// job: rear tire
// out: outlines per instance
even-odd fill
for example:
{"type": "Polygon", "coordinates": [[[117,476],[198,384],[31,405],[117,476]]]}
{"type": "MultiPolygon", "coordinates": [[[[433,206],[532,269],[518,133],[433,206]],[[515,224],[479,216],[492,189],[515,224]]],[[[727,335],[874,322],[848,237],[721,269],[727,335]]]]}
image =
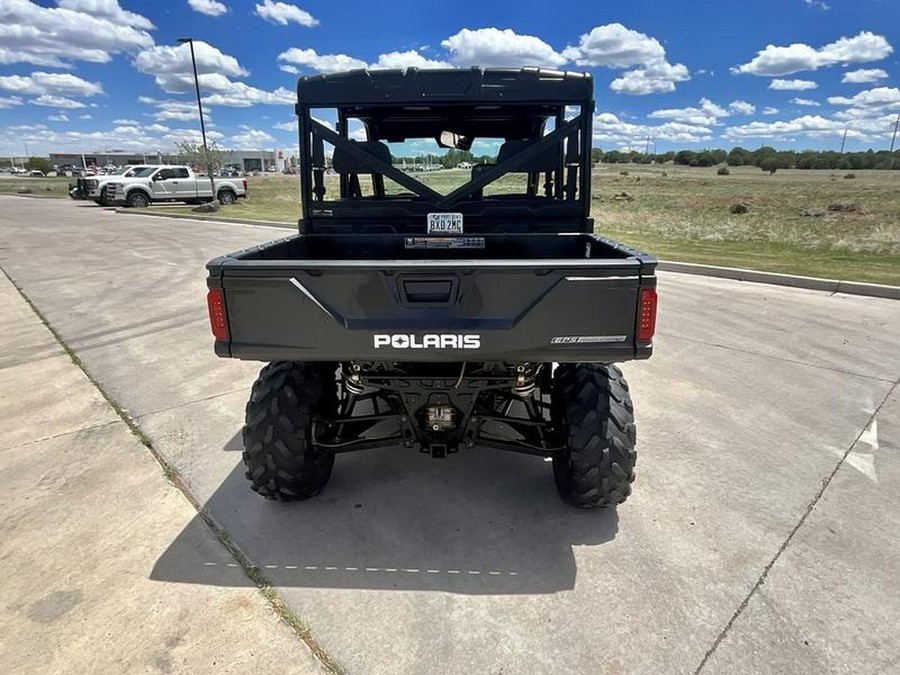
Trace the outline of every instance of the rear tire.
{"type": "Polygon", "coordinates": [[[126,205],[133,208],[145,208],[149,206],[150,201],[148,196],[143,191],[135,190],[128,194],[126,201],[126,205]]]}
{"type": "Polygon", "coordinates": [[[233,205],[236,201],[236,197],[235,193],[230,190],[224,190],[219,192],[218,199],[221,205],[233,205]]]}
{"type": "Polygon", "coordinates": [[[636,429],[634,423],[633,406],[626,381],[617,367],[592,364],[561,364],[555,371],[552,394],[552,409],[554,425],[563,437],[566,449],[553,456],[554,478],[561,498],[572,505],[582,508],[607,507],[623,503],[631,493],[631,485],[634,480],[636,429]]]}
{"type": "Polygon", "coordinates": [[[334,453],[321,451],[312,444],[312,419],[315,414],[336,414],[338,399],[333,364],[290,362],[273,362],[263,368],[252,388],[250,399],[246,407],[246,422],[242,433],[244,446],[243,459],[247,469],[245,476],[251,481],[252,489],[266,498],[290,501],[307,499],[321,492],[329,480],[334,462],[334,453]]]}

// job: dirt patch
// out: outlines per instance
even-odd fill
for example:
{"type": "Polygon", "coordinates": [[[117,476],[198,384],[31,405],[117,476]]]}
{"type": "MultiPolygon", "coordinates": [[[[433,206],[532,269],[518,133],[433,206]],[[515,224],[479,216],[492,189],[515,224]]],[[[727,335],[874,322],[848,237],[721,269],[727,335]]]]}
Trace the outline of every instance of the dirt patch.
{"type": "Polygon", "coordinates": [[[860,210],[857,204],[848,202],[837,202],[828,205],[827,210],[830,212],[837,212],[852,213],[859,212],[860,210]]]}

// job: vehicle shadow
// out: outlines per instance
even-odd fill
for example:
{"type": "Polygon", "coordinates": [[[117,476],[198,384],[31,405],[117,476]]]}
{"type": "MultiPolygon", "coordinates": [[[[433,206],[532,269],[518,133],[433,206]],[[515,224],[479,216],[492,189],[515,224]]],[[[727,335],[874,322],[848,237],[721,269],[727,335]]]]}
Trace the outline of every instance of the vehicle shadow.
{"type": "MultiPolygon", "coordinates": [[[[268,501],[251,492],[239,463],[203,507],[274,585],[286,587],[440,591],[465,594],[553,593],[574,588],[577,570],[573,546],[600,545],[615,538],[619,520],[615,510],[580,511],[561,502],[555,492],[550,465],[540,458],[484,449],[465,451],[441,461],[396,447],[339,455],[330,484],[321,495],[303,502],[287,504],[268,501]]],[[[203,554],[203,520],[198,515],[159,558],[150,576],[156,580],[215,585],[232,585],[236,576],[203,554]]],[[[242,449],[237,436],[223,448],[228,451],[242,449]]]]}

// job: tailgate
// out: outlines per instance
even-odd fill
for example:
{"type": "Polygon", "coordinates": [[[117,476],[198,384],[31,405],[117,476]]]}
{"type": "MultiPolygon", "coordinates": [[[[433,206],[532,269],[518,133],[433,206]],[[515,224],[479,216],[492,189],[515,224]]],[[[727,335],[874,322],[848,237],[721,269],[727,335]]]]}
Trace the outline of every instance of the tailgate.
{"type": "Polygon", "coordinates": [[[363,261],[250,261],[222,258],[210,263],[210,288],[222,287],[230,337],[215,344],[218,355],[254,360],[481,361],[620,361],[650,356],[651,344],[635,342],[640,288],[655,287],[654,266],[635,260],[550,260],[518,261],[487,260],[363,261]]]}

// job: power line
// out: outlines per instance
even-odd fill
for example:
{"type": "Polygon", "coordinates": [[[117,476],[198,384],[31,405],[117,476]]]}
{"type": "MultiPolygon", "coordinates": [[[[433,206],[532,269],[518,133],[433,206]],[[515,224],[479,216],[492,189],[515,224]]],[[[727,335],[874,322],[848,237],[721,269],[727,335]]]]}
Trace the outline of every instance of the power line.
{"type": "Polygon", "coordinates": [[[890,149],[890,164],[889,166],[890,170],[893,170],[894,164],[894,150],[895,142],[898,130],[898,127],[900,127],[900,113],[898,113],[897,120],[895,121],[895,125],[892,138],[890,149]]]}

